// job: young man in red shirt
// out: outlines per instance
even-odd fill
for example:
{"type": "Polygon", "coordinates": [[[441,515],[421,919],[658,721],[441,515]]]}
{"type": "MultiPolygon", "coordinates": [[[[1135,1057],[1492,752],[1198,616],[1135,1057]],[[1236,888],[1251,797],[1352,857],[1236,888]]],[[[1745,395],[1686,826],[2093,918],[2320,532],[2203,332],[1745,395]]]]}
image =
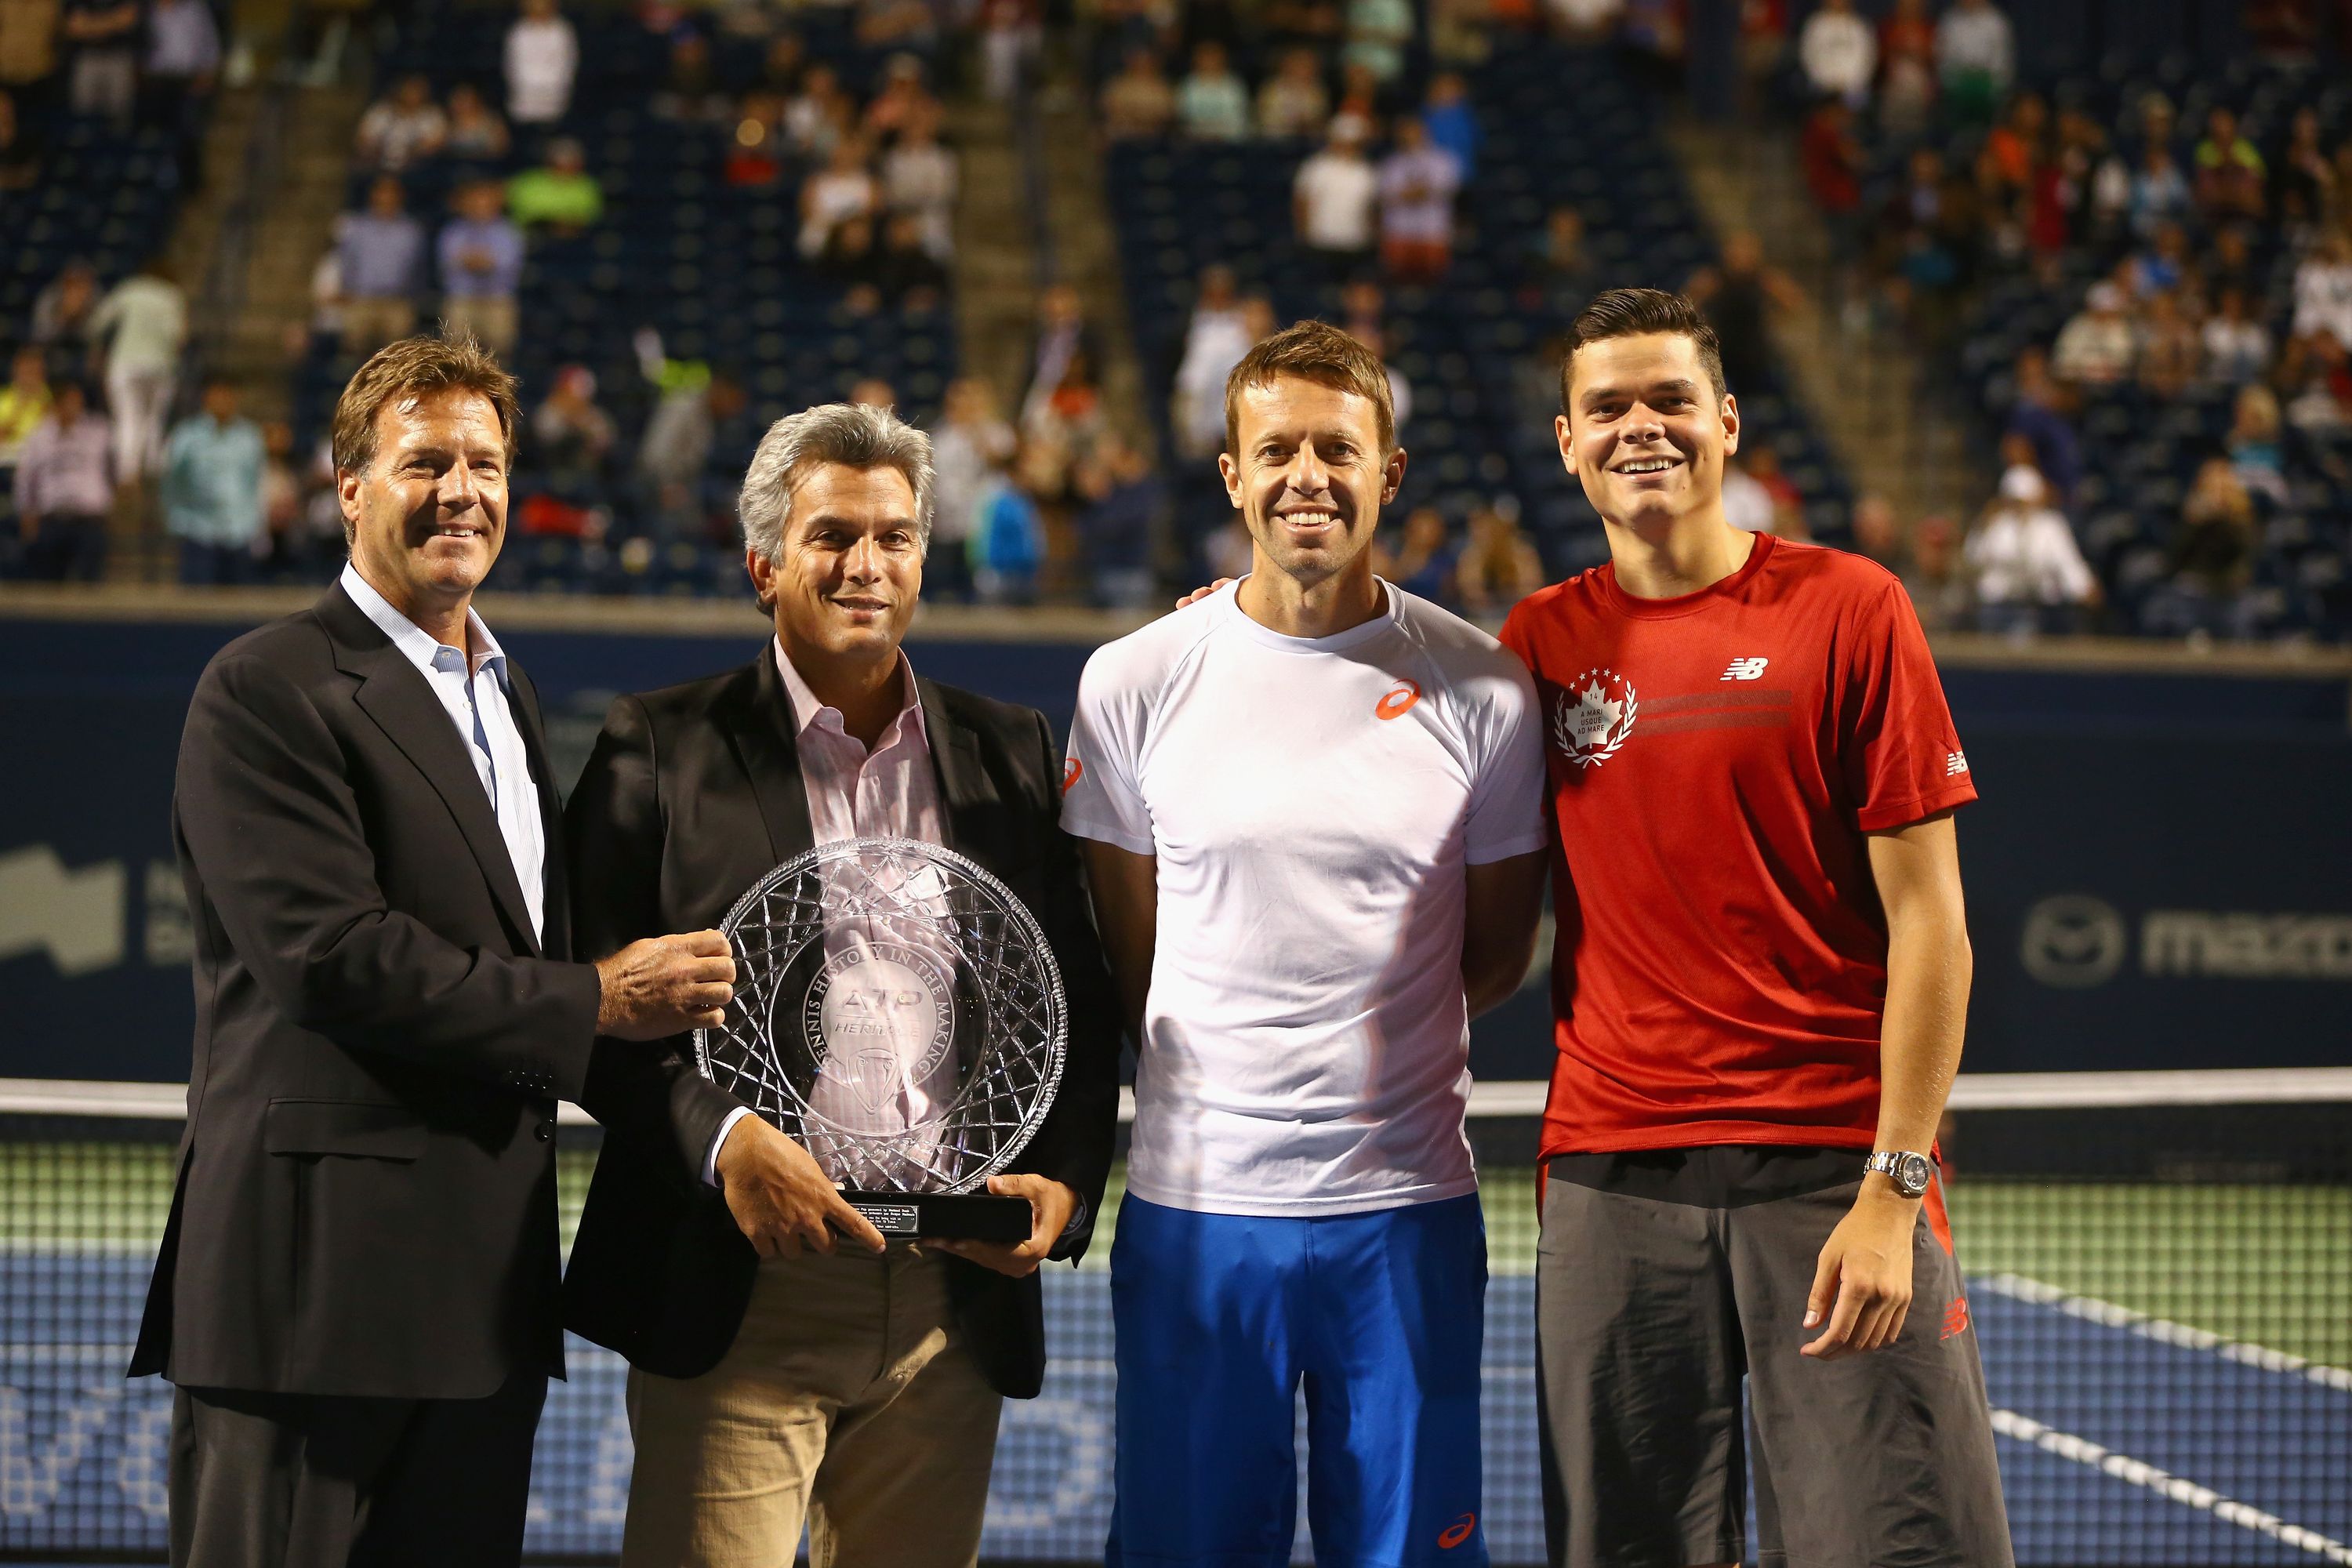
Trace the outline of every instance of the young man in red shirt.
{"type": "Polygon", "coordinates": [[[1546,1115],[1538,1301],[1539,1384],[1550,1560],[1569,1568],[1686,1568],[1743,1560],[1745,1476],[1752,1461],[1765,1568],[1880,1563],[2005,1568],[2012,1562],[1980,1368],[1930,1149],[1960,1053],[1970,965],[1951,811],[1976,795],[1916,616],[1895,578],[1862,557],[1738,531],[1724,521],[1720,481],[1740,431],[1712,330],[1687,300],[1652,289],[1601,295],[1576,321],[1563,374],[1560,454],[1605,522],[1612,561],[1522,601],[1502,636],[1533,670],[1547,716],[1555,849],[1557,1058],[1546,1115]],[[1755,1438],[1742,1431],[1742,1375],[1755,1438]]]}

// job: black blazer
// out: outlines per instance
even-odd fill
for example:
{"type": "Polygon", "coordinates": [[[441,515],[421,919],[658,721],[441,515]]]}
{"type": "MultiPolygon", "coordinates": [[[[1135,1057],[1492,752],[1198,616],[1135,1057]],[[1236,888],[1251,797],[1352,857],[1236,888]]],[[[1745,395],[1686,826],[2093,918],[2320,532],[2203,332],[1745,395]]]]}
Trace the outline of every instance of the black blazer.
{"type": "MultiPolygon", "coordinates": [[[[615,701],[568,808],[575,919],[584,952],[606,951],[646,934],[715,927],[752,882],[814,843],[791,707],[770,647],[747,667],[705,680],[615,701]]],[[[917,680],[949,847],[997,874],[1039,919],[1062,970],[1071,1014],[1068,1061],[1053,1110],[1013,1169],[1050,1174],[1077,1193],[1087,1217],[1055,1256],[1074,1259],[1084,1250],[1108,1173],[1116,1123],[1119,1025],[1073,842],[1059,830],[1060,755],[1040,714],[920,679],[917,680]]],[[[701,1162],[724,1110],[705,1118],[706,1130],[670,1140],[656,1122],[641,1128],[607,1121],[608,1134],[583,1214],[565,1284],[567,1326],[648,1371],[673,1377],[698,1376],[720,1361],[739,1329],[759,1261],[719,1194],[701,1180],[701,1162]]],[[[1035,1276],[1016,1280],[950,1258],[951,1289],[963,1331],[991,1384],[1014,1398],[1036,1394],[1045,1363],[1040,1288],[1035,1276]]],[[[596,1105],[629,1099],[658,1111],[701,1080],[683,1037],[656,1074],[643,1061],[600,1047],[596,1105]]]]}
{"type": "MultiPolygon", "coordinates": [[[[338,585],[311,607],[236,639],[207,664],[187,716],[176,773],[173,829],[194,929],[196,1022],[189,1108],[172,1207],[131,1370],[194,1385],[318,1394],[473,1398],[492,1393],[512,1373],[562,1371],[554,1126],[556,1097],[582,1098],[600,997],[593,969],[572,962],[563,858],[551,852],[544,866],[545,943],[532,928],[510,858],[466,747],[423,676],[338,585]]],[[[510,662],[511,708],[529,752],[548,847],[560,852],[562,828],[533,688],[510,662]]]]}

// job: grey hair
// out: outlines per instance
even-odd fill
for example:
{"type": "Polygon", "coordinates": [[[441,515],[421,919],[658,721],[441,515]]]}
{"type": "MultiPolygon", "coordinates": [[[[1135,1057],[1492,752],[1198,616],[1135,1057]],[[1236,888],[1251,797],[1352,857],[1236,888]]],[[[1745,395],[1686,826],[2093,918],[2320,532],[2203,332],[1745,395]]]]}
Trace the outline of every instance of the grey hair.
{"type": "Polygon", "coordinates": [[[745,475],[737,506],[747,545],[772,563],[778,560],[795,488],[817,464],[836,463],[857,468],[891,465],[906,477],[913,494],[918,546],[927,552],[933,516],[934,466],[930,438],[925,432],[900,420],[892,410],[865,405],[837,403],[816,405],[774,422],[761,440],[745,475]]]}

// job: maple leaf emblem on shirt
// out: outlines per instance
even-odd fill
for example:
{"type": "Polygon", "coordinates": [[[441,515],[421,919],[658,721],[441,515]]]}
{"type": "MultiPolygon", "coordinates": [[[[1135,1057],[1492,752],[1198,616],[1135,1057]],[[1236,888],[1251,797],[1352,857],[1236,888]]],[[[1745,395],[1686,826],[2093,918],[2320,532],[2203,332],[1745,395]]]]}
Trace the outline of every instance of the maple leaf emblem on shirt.
{"type": "Polygon", "coordinates": [[[1552,726],[1554,741],[1570,760],[1586,768],[1597,765],[1617,751],[1630,732],[1639,707],[1632,684],[1610,670],[1592,670],[1563,689],[1555,705],[1552,726]]]}

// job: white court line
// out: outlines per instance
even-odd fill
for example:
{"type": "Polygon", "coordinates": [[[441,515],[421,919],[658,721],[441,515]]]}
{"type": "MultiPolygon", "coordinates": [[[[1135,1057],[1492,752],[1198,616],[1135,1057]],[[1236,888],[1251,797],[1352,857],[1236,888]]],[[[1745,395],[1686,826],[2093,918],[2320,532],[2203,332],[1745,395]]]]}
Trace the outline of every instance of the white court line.
{"type": "Polygon", "coordinates": [[[2337,1391],[2352,1393],[2352,1371],[2154,1316],[2120,1304],[2069,1292],[2050,1283],[2010,1273],[1971,1279],[1971,1285],[2030,1303],[2049,1306],[2074,1316],[2178,1347],[2214,1352],[2234,1362],[2265,1371],[2301,1377],[2337,1391]]]}
{"type": "Polygon", "coordinates": [[[2023,1441],[2213,1516],[2338,1564],[2352,1564],[2352,1547],[2148,1464],[2005,1409],[1994,1409],[1990,1418],[1996,1433],[2023,1441]]]}

